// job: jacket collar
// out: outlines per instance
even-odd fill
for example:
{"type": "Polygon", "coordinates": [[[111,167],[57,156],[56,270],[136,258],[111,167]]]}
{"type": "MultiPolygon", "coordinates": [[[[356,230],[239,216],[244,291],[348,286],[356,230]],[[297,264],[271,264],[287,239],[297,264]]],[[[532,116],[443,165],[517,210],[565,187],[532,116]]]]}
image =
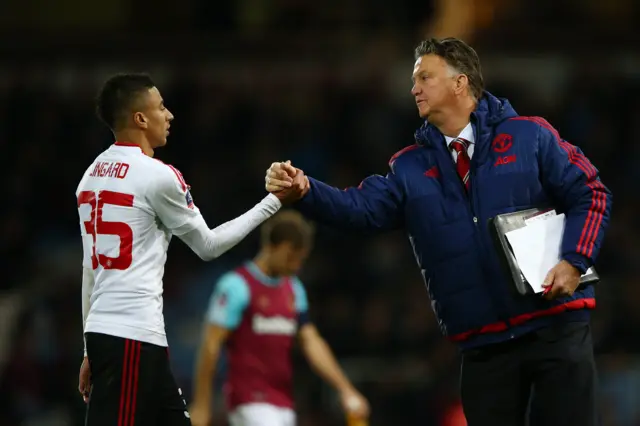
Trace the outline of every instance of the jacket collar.
{"type": "MultiPolygon", "coordinates": [[[[518,115],[512,107],[507,99],[494,97],[491,93],[485,91],[477,106],[475,111],[471,115],[471,121],[476,132],[476,143],[480,143],[485,139],[490,138],[496,124],[518,115]]],[[[415,133],[415,139],[418,144],[424,146],[430,146],[436,141],[440,141],[443,137],[440,131],[433,125],[426,121],[415,133]]]]}

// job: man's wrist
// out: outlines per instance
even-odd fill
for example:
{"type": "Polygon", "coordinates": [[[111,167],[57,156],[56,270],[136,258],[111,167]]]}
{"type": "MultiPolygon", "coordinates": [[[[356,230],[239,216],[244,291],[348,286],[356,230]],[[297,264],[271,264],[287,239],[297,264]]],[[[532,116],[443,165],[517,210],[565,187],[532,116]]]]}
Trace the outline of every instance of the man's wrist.
{"type": "Polygon", "coordinates": [[[263,200],[263,201],[270,210],[272,209],[276,211],[277,211],[282,207],[282,203],[280,199],[272,193],[268,193],[263,200]]]}
{"type": "Polygon", "coordinates": [[[580,274],[580,275],[584,274],[588,270],[591,265],[591,260],[585,256],[578,253],[565,253],[562,259],[575,268],[580,274]]]}

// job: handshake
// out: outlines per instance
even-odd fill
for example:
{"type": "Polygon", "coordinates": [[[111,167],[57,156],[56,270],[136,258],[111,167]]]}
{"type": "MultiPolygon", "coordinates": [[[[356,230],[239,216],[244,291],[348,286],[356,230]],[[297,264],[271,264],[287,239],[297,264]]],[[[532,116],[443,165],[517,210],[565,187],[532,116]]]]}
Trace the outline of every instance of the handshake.
{"type": "Polygon", "coordinates": [[[309,191],[310,185],[309,180],[302,170],[292,166],[290,161],[284,162],[275,162],[271,164],[270,168],[266,170],[265,181],[265,189],[269,192],[274,194],[284,204],[292,203],[300,199],[309,191]]]}

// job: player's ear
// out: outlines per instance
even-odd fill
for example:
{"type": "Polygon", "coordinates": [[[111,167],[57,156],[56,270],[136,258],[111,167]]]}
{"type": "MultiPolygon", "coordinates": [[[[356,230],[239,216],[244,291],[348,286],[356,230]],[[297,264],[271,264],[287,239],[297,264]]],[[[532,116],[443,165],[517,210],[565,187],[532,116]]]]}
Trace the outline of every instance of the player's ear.
{"type": "Polygon", "coordinates": [[[146,129],[148,126],[147,118],[145,116],[142,112],[135,112],[133,118],[136,125],[141,128],[146,129]]]}

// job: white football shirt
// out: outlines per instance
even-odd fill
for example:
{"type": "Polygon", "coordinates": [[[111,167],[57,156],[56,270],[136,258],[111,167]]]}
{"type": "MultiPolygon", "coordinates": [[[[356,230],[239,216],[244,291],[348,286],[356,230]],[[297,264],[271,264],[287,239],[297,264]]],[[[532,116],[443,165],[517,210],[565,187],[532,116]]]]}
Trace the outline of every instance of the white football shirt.
{"type": "Polygon", "coordinates": [[[90,297],[89,308],[84,331],[102,333],[167,347],[163,313],[163,276],[168,247],[172,234],[183,235],[204,222],[198,209],[194,204],[187,185],[179,171],[173,167],[145,155],[137,144],[116,143],[99,155],[83,176],[76,193],[77,197],[83,246],[83,267],[93,270],[94,286],[90,297]]]}

